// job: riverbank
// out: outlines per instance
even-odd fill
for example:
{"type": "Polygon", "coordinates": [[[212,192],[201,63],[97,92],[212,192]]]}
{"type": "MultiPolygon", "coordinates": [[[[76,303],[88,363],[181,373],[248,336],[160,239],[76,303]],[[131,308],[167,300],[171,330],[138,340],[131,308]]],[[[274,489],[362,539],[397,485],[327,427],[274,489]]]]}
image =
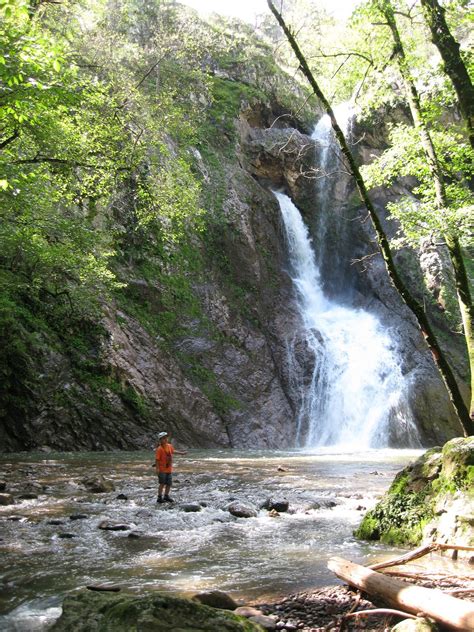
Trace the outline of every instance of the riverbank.
{"type": "MultiPolygon", "coordinates": [[[[405,617],[400,616],[389,616],[385,614],[370,615],[362,617],[344,618],[348,613],[384,608],[388,606],[381,600],[365,595],[354,589],[341,585],[330,585],[312,590],[296,593],[272,602],[257,602],[253,604],[265,614],[275,619],[277,629],[292,632],[299,630],[303,632],[340,632],[342,623],[345,630],[387,630],[405,617]]],[[[431,572],[430,576],[416,578],[416,585],[441,590],[448,593],[460,593],[463,599],[474,602],[474,577],[466,563],[464,575],[459,568],[459,575],[431,572]],[[467,593],[468,588],[471,592],[467,593]]],[[[442,560],[437,561],[442,567],[442,560]]]]}

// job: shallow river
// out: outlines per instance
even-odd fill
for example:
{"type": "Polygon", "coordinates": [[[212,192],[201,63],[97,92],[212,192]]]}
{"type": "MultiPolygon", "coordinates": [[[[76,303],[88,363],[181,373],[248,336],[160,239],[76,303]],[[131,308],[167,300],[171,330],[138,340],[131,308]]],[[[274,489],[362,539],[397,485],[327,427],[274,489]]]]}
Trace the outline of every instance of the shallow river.
{"type": "Polygon", "coordinates": [[[356,541],[351,533],[365,511],[389,485],[395,473],[421,452],[401,450],[379,450],[356,454],[323,451],[251,451],[223,450],[189,451],[187,456],[175,457],[174,505],[156,505],[156,477],[152,466],[153,454],[137,452],[0,455],[0,479],[6,479],[8,491],[18,498],[15,505],[0,507],[0,543],[1,567],[0,630],[44,630],[60,613],[61,597],[83,585],[110,582],[137,593],[153,589],[188,594],[213,587],[229,592],[236,598],[267,598],[336,581],[326,567],[327,558],[337,554],[365,564],[399,552],[386,546],[356,541]],[[273,518],[262,508],[256,518],[235,518],[226,510],[231,501],[238,500],[258,508],[269,498],[290,500],[289,512],[273,518]],[[99,494],[86,492],[80,482],[84,477],[101,474],[115,483],[116,491],[99,494]],[[126,524],[128,531],[104,531],[97,527],[104,520],[126,524]],[[202,503],[202,511],[189,513],[180,508],[180,503],[202,503]],[[17,496],[32,490],[38,494],[38,499],[20,500],[17,496]],[[78,514],[86,517],[70,519],[78,514]]]}

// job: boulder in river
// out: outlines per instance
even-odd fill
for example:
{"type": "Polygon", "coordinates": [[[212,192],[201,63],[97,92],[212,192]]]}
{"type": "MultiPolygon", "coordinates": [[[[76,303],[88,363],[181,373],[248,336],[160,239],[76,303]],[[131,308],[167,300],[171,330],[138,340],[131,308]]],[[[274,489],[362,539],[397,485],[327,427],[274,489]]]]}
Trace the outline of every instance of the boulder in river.
{"type": "Polygon", "coordinates": [[[179,505],[179,509],[187,513],[198,512],[202,511],[202,507],[200,504],[194,503],[183,503],[179,505]]]}
{"type": "Polygon", "coordinates": [[[236,610],[239,605],[231,596],[224,592],[219,590],[211,590],[207,591],[201,592],[193,596],[193,599],[207,606],[227,610],[236,610]]]}
{"type": "Polygon", "coordinates": [[[102,530],[113,531],[123,531],[130,530],[130,526],[126,524],[120,523],[116,523],[106,520],[103,521],[98,524],[98,528],[102,530]]]}
{"type": "Polygon", "coordinates": [[[77,520],[87,519],[89,517],[85,514],[81,514],[79,513],[77,514],[73,514],[69,516],[69,519],[74,521],[77,520]]]}
{"type": "MultiPolygon", "coordinates": [[[[443,446],[430,449],[417,460],[398,473],[388,491],[375,508],[366,514],[355,535],[363,539],[380,540],[386,543],[418,545],[422,543],[445,542],[454,545],[474,547],[474,437],[452,439],[443,446]]],[[[459,551],[460,557],[464,553],[459,551]]]]}
{"type": "Polygon", "coordinates": [[[157,632],[169,632],[173,630],[182,630],[188,632],[258,632],[262,629],[250,621],[225,610],[214,609],[190,600],[157,593],[144,596],[128,595],[123,593],[97,592],[84,590],[73,595],[69,595],[64,599],[62,615],[52,627],[50,632],[90,632],[90,630],[112,630],[116,632],[130,632],[130,630],[153,630],[157,632]]]}
{"type": "Polygon", "coordinates": [[[253,507],[244,504],[240,502],[232,502],[228,507],[228,512],[237,517],[249,518],[257,516],[257,511],[253,507]]]}
{"type": "Polygon", "coordinates": [[[87,477],[81,480],[82,485],[84,486],[86,490],[92,493],[102,493],[114,491],[115,487],[114,483],[110,480],[104,478],[103,476],[99,475],[100,476],[87,477]]]}
{"type": "Polygon", "coordinates": [[[289,500],[281,498],[279,499],[267,498],[260,508],[270,511],[274,510],[279,513],[283,513],[288,511],[289,507],[289,500]]]}
{"type": "Polygon", "coordinates": [[[6,489],[6,481],[2,479],[1,481],[0,479],[0,492],[4,492],[6,489]]]}
{"type": "Polygon", "coordinates": [[[14,504],[14,499],[12,495],[8,493],[0,493],[0,505],[7,506],[5,505],[10,505],[14,504]]]}

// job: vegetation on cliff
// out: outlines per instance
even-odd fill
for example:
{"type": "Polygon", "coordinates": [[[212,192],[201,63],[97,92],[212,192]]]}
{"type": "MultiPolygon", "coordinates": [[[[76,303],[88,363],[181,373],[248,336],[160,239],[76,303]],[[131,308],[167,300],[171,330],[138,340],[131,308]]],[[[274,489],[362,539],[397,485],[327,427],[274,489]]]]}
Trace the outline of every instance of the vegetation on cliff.
{"type": "MultiPolygon", "coordinates": [[[[152,417],[149,396],[106,359],[104,349],[114,347],[107,318],[124,329],[137,322],[163,353],[169,353],[188,380],[199,389],[219,417],[242,406],[239,394],[224,386],[211,365],[179,345],[190,336],[242,346],[240,342],[225,336],[209,315],[202,292],[208,280],[218,278],[233,313],[259,331],[265,326],[252,307],[257,291],[255,280],[243,277],[240,264],[223,246],[240,238],[225,212],[234,194],[230,183],[240,163],[236,121],[240,114],[251,126],[288,125],[309,132],[318,108],[307,89],[280,68],[293,63],[286,47],[273,47],[280,37],[267,16],[258,33],[238,21],[214,18],[206,23],[185,7],[165,0],[107,0],[55,3],[24,0],[3,0],[0,4],[0,77],[2,84],[0,116],[0,343],[0,415],[13,445],[30,447],[23,431],[24,421],[48,416],[50,410],[70,411],[80,399],[88,408],[119,416],[124,412],[146,425],[152,417]]],[[[404,104],[392,66],[386,62],[390,45],[383,30],[368,38],[366,9],[361,8],[348,27],[343,27],[307,0],[288,3],[292,19],[306,21],[305,42],[324,84],[340,99],[355,91],[370,127],[380,109],[404,104]],[[341,38],[348,42],[349,51],[340,49],[341,38]]],[[[446,132],[441,122],[454,105],[453,92],[437,70],[423,102],[427,122],[440,149],[441,162],[453,202],[441,219],[458,233],[463,247],[470,247],[466,221],[469,199],[469,154],[464,143],[461,127],[446,132]]],[[[408,212],[403,202],[392,210],[404,229],[404,239],[417,246],[422,238],[439,239],[441,221],[438,214],[422,217],[432,198],[429,178],[409,129],[400,125],[392,130],[392,147],[370,169],[370,183],[386,186],[400,176],[418,176],[419,182],[409,195],[418,201],[408,212]]],[[[419,79],[432,51],[409,15],[403,22],[403,37],[409,40],[410,59],[418,58],[419,79]]],[[[446,300],[445,336],[449,340],[462,329],[455,300],[446,300]]],[[[450,3],[448,23],[462,32],[467,13],[463,2],[450,3]]],[[[262,242],[256,245],[269,277],[275,280],[274,257],[262,242]]],[[[241,182],[233,185],[243,190],[253,185],[241,182]]],[[[451,286],[443,294],[454,298],[451,286]]]]}

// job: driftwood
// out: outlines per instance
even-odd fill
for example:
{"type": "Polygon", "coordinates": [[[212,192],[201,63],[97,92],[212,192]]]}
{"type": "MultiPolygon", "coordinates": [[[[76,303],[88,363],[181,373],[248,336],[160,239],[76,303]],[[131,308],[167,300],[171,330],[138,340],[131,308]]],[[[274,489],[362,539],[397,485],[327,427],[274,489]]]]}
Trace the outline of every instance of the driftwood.
{"type": "Polygon", "coordinates": [[[404,582],[341,558],[335,557],[328,560],[328,568],[340,578],[350,584],[371,595],[379,597],[384,601],[411,614],[430,617],[451,628],[468,632],[474,631],[474,604],[443,593],[439,590],[421,587],[404,582]]]}
{"type": "Polygon", "coordinates": [[[424,545],[406,554],[391,560],[372,565],[369,567],[373,570],[379,570],[381,569],[404,564],[424,556],[436,550],[455,550],[474,551],[474,547],[459,545],[452,545],[441,543],[429,543],[431,544],[424,545]]]}

